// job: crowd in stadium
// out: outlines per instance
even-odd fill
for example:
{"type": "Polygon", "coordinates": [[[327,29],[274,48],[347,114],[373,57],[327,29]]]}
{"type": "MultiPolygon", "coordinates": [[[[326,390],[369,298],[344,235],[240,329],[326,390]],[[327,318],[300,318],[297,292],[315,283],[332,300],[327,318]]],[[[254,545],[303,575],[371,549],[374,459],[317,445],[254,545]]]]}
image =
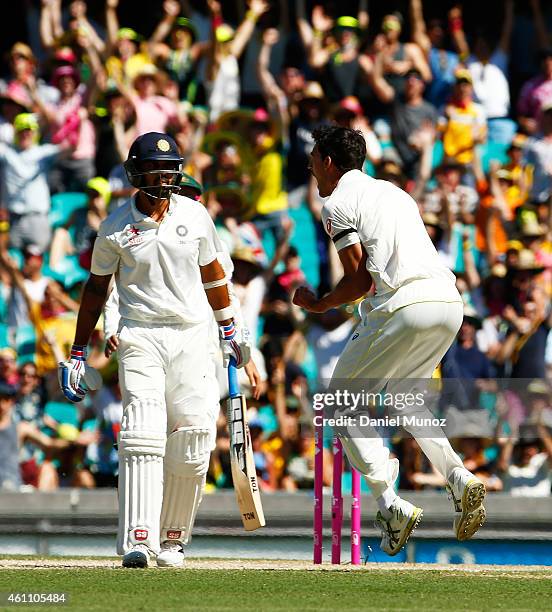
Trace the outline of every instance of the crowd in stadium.
{"type": "MultiPolygon", "coordinates": [[[[455,425],[449,432],[468,469],[484,480],[489,490],[529,496],[550,496],[552,477],[552,93],[552,13],[544,2],[504,0],[493,20],[467,23],[461,5],[429,6],[421,0],[403,0],[399,10],[375,19],[366,0],[344,14],[336,2],[243,0],[163,1],[148,4],[150,31],[137,32],[119,19],[124,0],[107,0],[99,16],[89,16],[86,1],[41,0],[35,33],[11,46],[0,66],[0,489],[117,486],[116,440],[122,409],[115,354],[106,358],[104,343],[118,331],[110,327],[108,315],[98,328],[88,363],[101,370],[105,385],[77,407],[64,400],[57,382],[57,363],[66,359],[73,340],[80,293],[88,273],[95,236],[103,219],[135,193],[122,167],[133,139],[149,130],[173,134],[185,159],[186,185],[208,209],[232,255],[235,268],[233,282],[255,347],[253,357],[264,379],[261,399],[248,399],[250,426],[262,491],[309,489],[313,482],[312,393],[327,381],[337,358],[358,321],[356,304],[311,316],[290,303],[295,288],[306,283],[323,295],[340,277],[340,263],[320,221],[321,201],[308,168],[313,129],[331,122],[361,130],[367,142],[366,173],[398,184],[414,197],[436,250],[454,273],[465,304],[464,324],[435,377],[462,381],[462,390],[440,409],[455,425]],[[524,49],[513,66],[512,41],[524,49]]],[[[387,441],[402,462],[401,489],[443,488],[441,477],[429,469],[415,441],[391,435],[387,441]]],[[[231,486],[226,420],[222,409],[208,479],[208,490],[231,486]]],[[[327,441],[327,485],[331,479],[331,439],[327,441]]]]}

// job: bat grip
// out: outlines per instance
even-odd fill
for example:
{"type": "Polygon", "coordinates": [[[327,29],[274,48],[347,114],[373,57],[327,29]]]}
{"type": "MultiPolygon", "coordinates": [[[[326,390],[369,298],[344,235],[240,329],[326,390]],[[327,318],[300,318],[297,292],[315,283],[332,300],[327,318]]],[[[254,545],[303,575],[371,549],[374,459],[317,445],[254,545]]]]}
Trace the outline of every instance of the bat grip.
{"type": "Polygon", "coordinates": [[[228,382],[229,394],[231,398],[236,397],[240,394],[240,391],[237,374],[237,370],[234,358],[231,356],[230,361],[228,368],[228,382]]]}

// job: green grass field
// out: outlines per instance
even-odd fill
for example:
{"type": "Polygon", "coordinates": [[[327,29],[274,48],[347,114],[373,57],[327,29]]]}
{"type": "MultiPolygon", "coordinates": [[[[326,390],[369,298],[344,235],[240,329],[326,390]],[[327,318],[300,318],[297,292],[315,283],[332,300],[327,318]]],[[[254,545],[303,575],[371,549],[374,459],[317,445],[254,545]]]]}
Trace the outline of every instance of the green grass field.
{"type": "MultiPolygon", "coordinates": [[[[128,570],[101,567],[65,569],[39,568],[4,568],[0,569],[0,592],[43,592],[64,591],[69,594],[69,605],[55,607],[59,609],[152,611],[157,610],[382,610],[546,610],[552,607],[552,572],[544,570],[493,571],[431,570],[370,569],[365,571],[275,570],[242,569],[128,570]]],[[[44,605],[32,607],[19,605],[0,609],[52,609],[44,605]]]]}

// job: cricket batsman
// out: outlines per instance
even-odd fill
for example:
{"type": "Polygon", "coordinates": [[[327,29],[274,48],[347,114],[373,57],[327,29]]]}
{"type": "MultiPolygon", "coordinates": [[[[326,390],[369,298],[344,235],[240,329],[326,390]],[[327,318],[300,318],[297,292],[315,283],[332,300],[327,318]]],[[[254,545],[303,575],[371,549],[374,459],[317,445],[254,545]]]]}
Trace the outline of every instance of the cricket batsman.
{"type": "MultiPolygon", "coordinates": [[[[310,289],[301,286],[296,291],[292,302],[308,311],[319,313],[365,296],[374,283],[375,295],[365,298],[360,307],[362,319],[338,359],[331,382],[370,380],[381,381],[382,387],[391,379],[429,379],[458,332],[463,318],[463,302],[455,286],[455,277],[441,262],[424,226],[415,201],[405,192],[388,181],[373,179],[362,172],[367,146],[361,132],[337,126],[323,126],[313,132],[315,144],[311,154],[310,169],[317,182],[320,196],[327,198],[322,210],[322,221],[339,254],[345,274],[331,292],[318,299],[310,289]]],[[[421,519],[423,510],[396,495],[393,484],[398,474],[398,459],[389,459],[389,451],[379,436],[359,436],[347,429],[339,434],[350,462],[365,478],[378,502],[377,522],[382,530],[381,549],[390,555],[398,554],[421,519]]],[[[458,516],[454,523],[457,539],[465,540],[473,536],[485,520],[484,498],[486,493],[484,484],[466,469],[440,428],[431,437],[414,426],[409,430],[433,465],[445,478],[458,516]]]]}
{"type": "Polygon", "coordinates": [[[220,342],[226,366],[232,357],[240,368],[249,362],[250,350],[246,331],[235,326],[226,275],[217,257],[223,250],[212,221],[203,205],[179,194],[183,160],[173,139],[167,134],[152,132],[139,136],[131,146],[125,168],[130,183],[140,191],[103,221],[94,245],[90,276],[83,293],[70,360],[59,364],[59,378],[65,397],[78,403],[95,383],[94,371],[86,364],[86,349],[109,292],[110,280],[114,274],[119,300],[120,321],[118,337],[119,375],[123,405],[123,417],[118,441],[119,461],[119,520],[117,546],[124,567],[147,567],[149,560],[155,556],[159,567],[180,567],[184,560],[183,546],[188,542],[201,499],[211,451],[215,443],[215,422],[218,411],[218,390],[211,350],[211,323],[213,315],[218,323],[220,342]]]}

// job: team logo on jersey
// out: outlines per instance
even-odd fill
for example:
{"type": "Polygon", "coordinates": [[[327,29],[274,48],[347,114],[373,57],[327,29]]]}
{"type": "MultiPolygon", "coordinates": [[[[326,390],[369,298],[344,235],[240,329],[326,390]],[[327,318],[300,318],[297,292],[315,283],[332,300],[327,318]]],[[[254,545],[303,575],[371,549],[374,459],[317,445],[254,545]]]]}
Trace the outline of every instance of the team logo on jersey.
{"type": "Polygon", "coordinates": [[[168,152],[170,149],[170,145],[168,141],[164,139],[159,139],[156,144],[157,148],[161,151],[164,152],[168,152]]]}
{"type": "Polygon", "coordinates": [[[176,232],[179,237],[181,237],[181,238],[186,236],[188,232],[187,228],[183,225],[180,225],[176,227],[176,232]]]}
{"type": "Polygon", "coordinates": [[[330,218],[329,217],[326,221],[326,229],[328,234],[331,235],[332,233],[332,219],[330,218]]]}

